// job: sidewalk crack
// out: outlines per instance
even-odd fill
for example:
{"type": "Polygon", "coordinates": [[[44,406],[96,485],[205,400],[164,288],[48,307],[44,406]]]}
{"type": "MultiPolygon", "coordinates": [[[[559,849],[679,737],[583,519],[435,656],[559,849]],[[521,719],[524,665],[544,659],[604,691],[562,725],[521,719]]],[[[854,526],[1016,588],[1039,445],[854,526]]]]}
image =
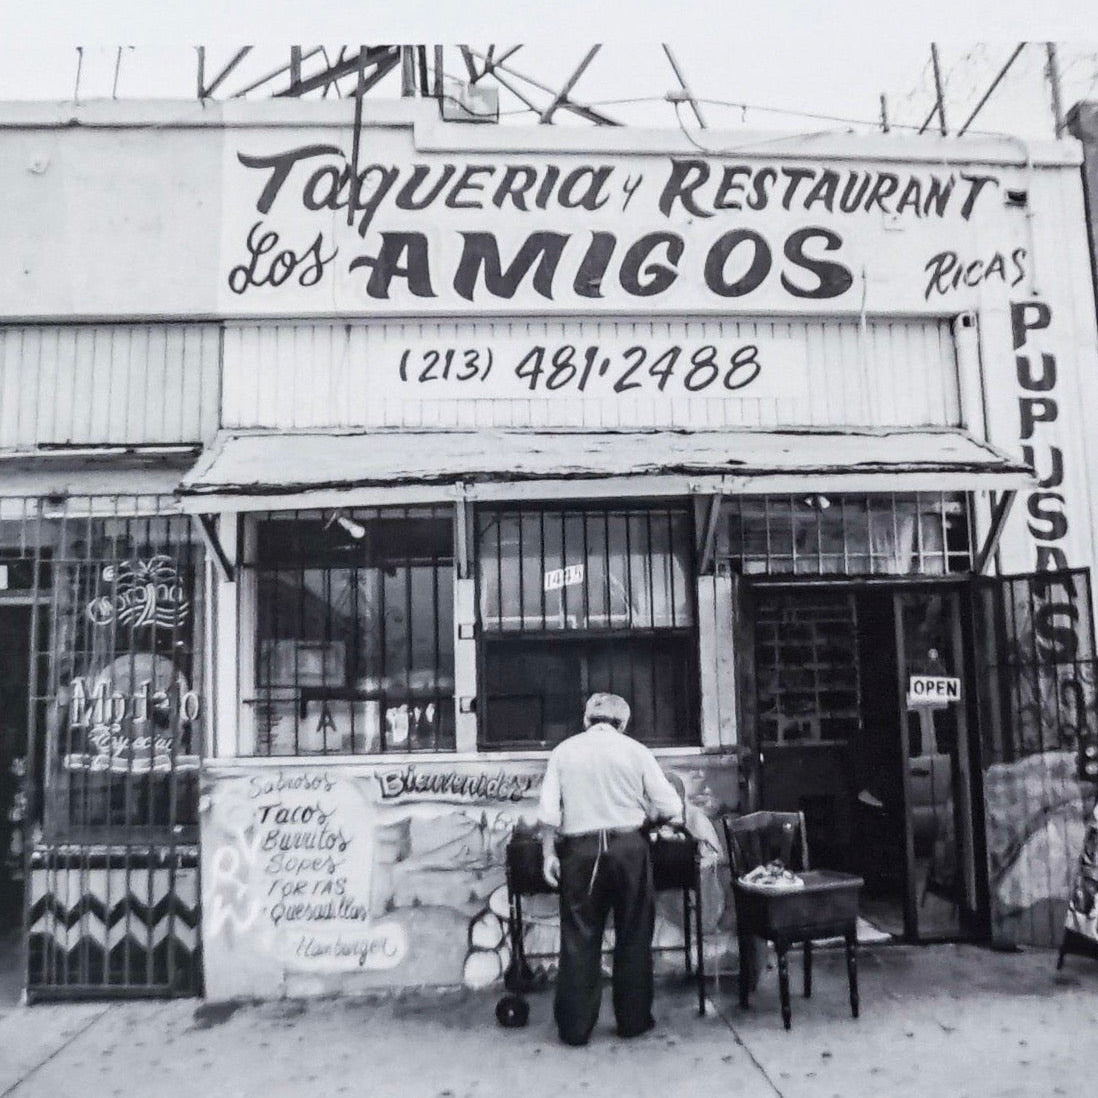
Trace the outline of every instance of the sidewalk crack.
{"type": "Polygon", "coordinates": [[[713,1009],[724,1022],[729,1029],[736,1043],[745,1053],[753,1065],[766,1081],[777,1098],[785,1098],[784,1094],[771,1077],[760,1061],[740,1036],[730,1017],[716,1007],[712,1000],[708,1000],[708,1006],[713,1009]]]}
{"type": "Polygon", "coordinates": [[[0,1098],[9,1098],[26,1082],[44,1067],[51,1062],[81,1037],[113,1008],[113,1004],[109,1004],[96,1014],[44,1059],[32,1067],[19,1079],[7,1089],[0,1094],[0,1098]]]}

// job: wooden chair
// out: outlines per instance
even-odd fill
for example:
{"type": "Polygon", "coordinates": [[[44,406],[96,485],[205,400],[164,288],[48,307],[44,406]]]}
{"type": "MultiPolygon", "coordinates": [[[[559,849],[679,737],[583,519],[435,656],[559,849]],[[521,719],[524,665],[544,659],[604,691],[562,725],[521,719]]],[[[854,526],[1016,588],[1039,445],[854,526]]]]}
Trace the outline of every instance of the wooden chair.
{"type": "Polygon", "coordinates": [[[782,1021],[786,1029],[792,1028],[787,952],[792,944],[803,943],[804,961],[803,991],[806,998],[812,995],[812,941],[841,936],[845,941],[851,1012],[856,1019],[859,1013],[856,955],[858,894],[864,882],[860,877],[831,870],[810,870],[804,818],[801,812],[758,812],[740,817],[722,817],[732,877],[740,955],[739,1000],[742,1008],[748,1007],[749,990],[757,984],[758,974],[753,941],[758,938],[773,942],[777,954],[782,1021]],[[778,888],[748,884],[740,879],[752,869],[776,860],[803,879],[804,887],[778,888]]]}

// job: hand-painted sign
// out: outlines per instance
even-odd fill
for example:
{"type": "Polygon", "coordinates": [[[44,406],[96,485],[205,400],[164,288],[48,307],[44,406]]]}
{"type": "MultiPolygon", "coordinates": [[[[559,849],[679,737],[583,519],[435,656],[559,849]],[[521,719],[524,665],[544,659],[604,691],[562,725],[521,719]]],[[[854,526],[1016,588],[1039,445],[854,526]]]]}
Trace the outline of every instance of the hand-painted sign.
{"type": "Polygon", "coordinates": [[[481,306],[531,311],[565,307],[661,305],[724,308],[744,301],[752,307],[846,301],[856,306],[868,287],[903,282],[909,302],[997,280],[1013,285],[1024,269],[1024,252],[1009,238],[983,258],[967,259],[978,243],[968,227],[976,212],[989,208],[1004,182],[997,174],[875,162],[838,167],[778,160],[620,153],[444,156],[415,149],[409,130],[368,129],[363,154],[352,164],[349,140],[332,139],[332,131],[302,130],[277,145],[271,133],[242,138],[226,145],[223,298],[226,311],[260,312],[281,306],[319,312],[374,306],[379,310],[414,307],[419,314],[481,306]],[[889,246],[881,247],[885,227],[911,229],[909,240],[892,232],[889,246]]]}
{"type": "Polygon", "coordinates": [[[907,704],[909,708],[920,707],[936,708],[959,702],[961,697],[961,680],[955,677],[924,675],[912,675],[909,679],[907,695],[907,704]]]}
{"type": "Polygon", "coordinates": [[[477,800],[518,802],[529,796],[540,783],[541,774],[510,773],[502,769],[494,771],[478,767],[470,769],[422,769],[409,765],[401,768],[378,770],[375,775],[383,802],[421,797],[437,800],[477,800]]]}
{"type": "Polygon", "coordinates": [[[374,920],[370,906],[374,853],[372,814],[358,783],[331,770],[316,772],[254,776],[247,786],[245,813],[231,837],[212,852],[206,898],[208,924],[215,937],[229,929],[248,932],[284,964],[305,971],[340,971],[348,968],[391,969],[402,961],[408,945],[403,926],[388,920],[374,920]]]}
{"type": "Polygon", "coordinates": [[[752,341],[733,342],[660,338],[603,340],[597,343],[543,342],[498,335],[482,345],[445,345],[427,340],[411,345],[381,345],[379,359],[371,364],[387,382],[418,398],[490,397],[494,398],[663,396],[672,397],[703,395],[719,397],[796,398],[809,386],[807,361],[802,348],[788,335],[770,334],[752,341]]]}

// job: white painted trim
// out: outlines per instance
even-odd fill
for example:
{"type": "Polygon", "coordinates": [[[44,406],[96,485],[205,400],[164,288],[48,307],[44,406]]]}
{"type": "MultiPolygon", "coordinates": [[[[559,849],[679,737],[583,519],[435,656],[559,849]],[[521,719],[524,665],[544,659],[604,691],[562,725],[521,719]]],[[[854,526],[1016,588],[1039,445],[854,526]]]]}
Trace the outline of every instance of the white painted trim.
{"type": "MultiPolygon", "coordinates": [[[[423,763],[476,763],[490,765],[494,762],[507,763],[548,760],[550,749],[535,751],[504,751],[367,754],[351,755],[247,756],[228,757],[206,760],[203,770],[206,775],[215,779],[222,774],[229,776],[254,768],[273,769],[297,767],[340,768],[355,767],[371,769],[412,765],[423,763]]],[[[728,759],[738,757],[738,751],[691,746],[687,747],[652,747],[652,752],[657,758],[666,759],[684,758],[693,759],[728,759]]]]}
{"type": "MultiPolygon", "coordinates": [[[[705,153],[677,128],[510,126],[442,122],[433,99],[366,99],[362,102],[363,124],[368,127],[411,129],[414,148],[420,152],[453,153],[603,153],[721,158],[819,159],[924,163],[947,167],[973,164],[1045,167],[1076,166],[1082,163],[1082,149],[1076,141],[1026,141],[1010,135],[937,136],[927,133],[915,141],[904,134],[803,133],[774,131],[705,131],[705,153]]],[[[37,101],[0,103],[0,129],[134,128],[149,129],[264,129],[301,128],[350,130],[354,120],[354,99],[317,100],[282,97],[263,100],[141,100],[37,101]]]]}
{"type": "MultiPolygon", "coordinates": [[[[241,658],[246,658],[250,669],[250,649],[241,631],[241,622],[254,620],[254,592],[249,582],[231,583],[216,570],[213,595],[216,599],[214,643],[215,727],[211,740],[214,758],[233,757],[242,745],[240,737],[245,731],[240,689],[242,678],[241,658]]],[[[231,512],[218,518],[222,546],[239,575],[241,554],[237,516],[231,512]]]]}

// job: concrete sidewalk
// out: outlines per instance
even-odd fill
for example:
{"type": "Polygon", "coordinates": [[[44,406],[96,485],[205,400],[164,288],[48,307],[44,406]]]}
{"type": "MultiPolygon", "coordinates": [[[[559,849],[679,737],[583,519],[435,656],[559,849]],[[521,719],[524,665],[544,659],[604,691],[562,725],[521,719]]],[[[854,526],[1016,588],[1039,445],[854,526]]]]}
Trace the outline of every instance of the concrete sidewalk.
{"type": "MultiPolygon", "coordinates": [[[[747,1012],[737,1007],[734,980],[711,992],[709,1016],[698,1019],[692,987],[678,981],[658,987],[656,1030],[640,1039],[625,1042],[613,1036],[607,991],[602,1020],[589,1047],[574,1050],[558,1044],[551,1023],[551,992],[532,994],[530,1026],[504,1031],[493,1021],[497,993],[424,993],[374,999],[212,1005],[191,1000],[21,1006],[0,1015],[0,1098],[48,1098],[79,1092],[94,1098],[262,1098],[342,1094],[405,1098],[545,1098],[567,1094],[672,1098],[690,1095],[876,1098],[903,1096],[1042,1096],[1088,1093],[1093,1089],[1098,1015],[1098,965],[1070,957],[1062,974],[1055,973],[1055,954],[1044,950],[1007,955],[969,946],[910,947],[890,945],[860,950],[862,1018],[850,1018],[841,950],[818,952],[812,1000],[793,997],[793,1031],[784,1032],[779,1016],[775,973],[767,970],[747,1012]]],[[[799,987],[799,963],[793,963],[794,991],[799,987]]]]}

